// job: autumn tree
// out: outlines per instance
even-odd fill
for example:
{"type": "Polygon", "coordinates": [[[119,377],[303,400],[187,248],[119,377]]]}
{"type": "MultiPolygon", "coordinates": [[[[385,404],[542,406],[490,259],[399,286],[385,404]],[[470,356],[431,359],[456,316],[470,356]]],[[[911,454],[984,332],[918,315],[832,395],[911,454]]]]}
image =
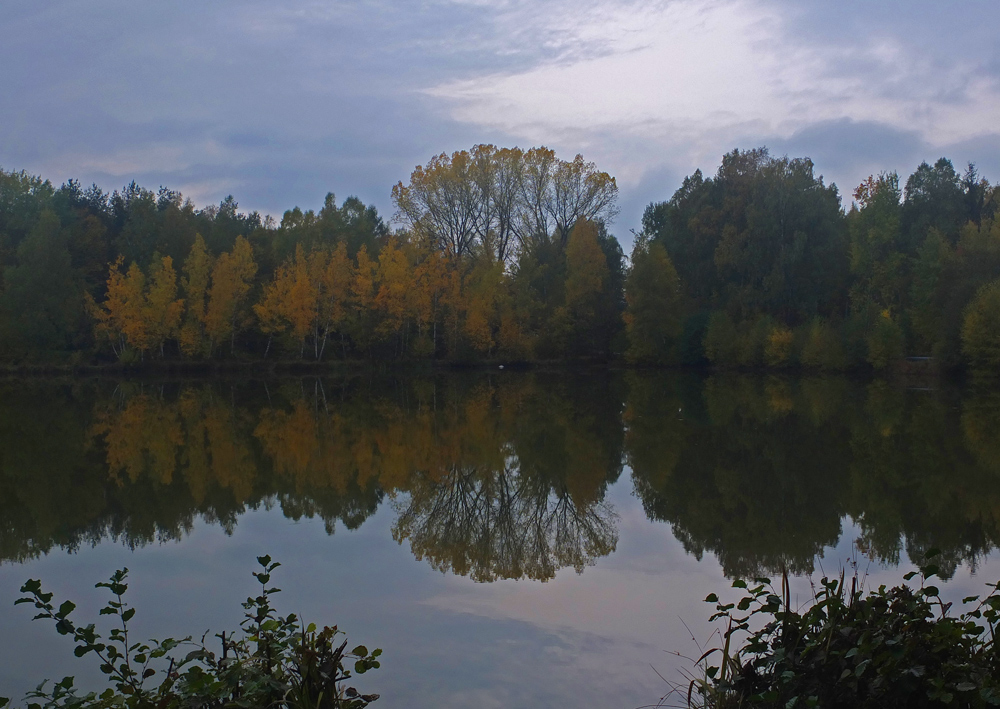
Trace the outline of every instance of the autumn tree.
{"type": "MultiPolygon", "coordinates": [[[[311,336],[316,340],[319,314],[319,288],[311,277],[309,261],[301,244],[296,249],[295,256],[278,268],[272,281],[265,285],[262,298],[253,306],[261,331],[269,336],[287,334],[297,343],[300,357],[304,355],[307,338],[311,336]]],[[[322,251],[316,254],[322,260],[322,251]]]]}
{"type": "Polygon", "coordinates": [[[145,276],[134,261],[127,270],[123,272],[123,257],[119,256],[110,268],[107,284],[107,293],[104,302],[98,305],[88,296],[88,309],[95,321],[95,332],[100,340],[107,341],[118,358],[124,360],[131,350],[145,352],[148,348],[149,339],[147,325],[145,318],[145,276]]]}
{"type": "Polygon", "coordinates": [[[442,253],[424,242],[413,247],[417,261],[413,276],[414,282],[413,305],[418,331],[418,337],[423,337],[425,328],[430,331],[430,343],[426,348],[426,354],[432,355],[437,351],[438,339],[438,324],[442,319],[451,283],[456,274],[449,268],[448,258],[442,253]]]}
{"type": "Polygon", "coordinates": [[[185,302],[177,297],[177,278],[171,257],[165,256],[151,265],[148,281],[148,290],[144,298],[143,316],[146,322],[147,342],[148,349],[158,349],[163,357],[165,341],[178,335],[185,302]]]}
{"type": "Polygon", "coordinates": [[[357,263],[350,289],[351,303],[354,315],[356,341],[361,348],[369,352],[375,336],[376,318],[375,302],[378,292],[377,263],[370,258],[366,248],[362,246],[357,255],[357,263]]]}
{"type": "Polygon", "coordinates": [[[205,319],[205,329],[213,350],[224,340],[229,339],[231,353],[235,348],[236,333],[248,323],[248,298],[257,269],[249,242],[244,237],[238,237],[232,250],[221,254],[213,266],[205,319]]]}
{"type": "Polygon", "coordinates": [[[346,359],[346,336],[351,314],[351,289],[355,274],[353,264],[349,258],[345,242],[341,242],[325,261],[322,272],[319,276],[320,292],[318,302],[318,315],[322,336],[317,358],[322,358],[328,338],[331,333],[339,333],[343,357],[346,359]]]}
{"type": "Polygon", "coordinates": [[[468,151],[457,151],[450,156],[443,154],[433,157],[426,166],[417,166],[411,174],[409,185],[405,186],[400,182],[392,189],[392,197],[398,211],[397,217],[406,223],[408,228],[433,241],[445,252],[454,257],[461,257],[472,252],[477,235],[484,231],[479,222],[483,213],[483,195],[475,173],[476,167],[468,151]]]}
{"type": "Polygon", "coordinates": [[[405,253],[394,238],[381,251],[378,258],[377,280],[379,285],[375,303],[381,317],[379,328],[384,335],[396,335],[400,342],[400,352],[403,348],[404,326],[413,310],[411,297],[413,290],[412,269],[405,253]]]}
{"type": "Polygon", "coordinates": [[[565,245],[573,225],[580,219],[610,223],[617,214],[617,185],[613,178],[579,156],[568,162],[557,159],[553,151],[543,147],[524,152],[518,149],[498,149],[491,145],[477,145],[470,150],[435,156],[426,166],[418,166],[411,175],[409,184],[397,183],[392,192],[398,218],[419,237],[429,239],[453,257],[461,258],[481,252],[502,263],[514,259],[516,247],[522,249],[535,240],[552,238],[565,245]]]}
{"type": "Polygon", "coordinates": [[[188,356],[207,353],[209,341],[205,332],[206,312],[211,275],[213,267],[213,260],[207,249],[204,239],[198,234],[188,256],[184,261],[181,288],[185,298],[186,307],[184,319],[179,334],[179,343],[181,351],[188,356]]]}
{"type": "MultiPolygon", "coordinates": [[[[482,355],[492,354],[496,344],[496,337],[499,326],[499,317],[498,302],[501,297],[503,278],[503,265],[482,259],[465,276],[461,283],[461,295],[453,291],[451,302],[454,317],[464,316],[462,331],[466,341],[472,350],[482,355]]],[[[458,344],[456,341],[453,354],[465,354],[458,352],[458,344]]]]}

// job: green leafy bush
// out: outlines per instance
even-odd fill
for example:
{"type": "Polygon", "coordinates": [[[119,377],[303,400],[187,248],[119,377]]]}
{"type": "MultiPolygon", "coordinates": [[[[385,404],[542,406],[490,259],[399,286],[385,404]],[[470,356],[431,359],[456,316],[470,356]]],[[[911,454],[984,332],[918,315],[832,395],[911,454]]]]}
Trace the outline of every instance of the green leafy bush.
{"type": "MultiPolygon", "coordinates": [[[[71,676],[50,686],[46,680],[25,698],[28,709],[153,709],[234,707],[288,709],[362,709],[379,698],[377,694],[362,695],[355,688],[341,686],[353,675],[344,665],[353,661],[354,672],[361,674],[379,667],[380,649],[370,650],[360,645],[347,652],[347,640],[338,643],[340,632],[335,625],[317,630],[315,624],[303,625],[295,615],[277,616],[270,597],[281,590],[270,586],[272,572],[280,565],[268,556],[257,557],[262,570],[253,573],[261,586],[260,594],[243,602],[246,612],[241,634],[218,633],[222,654],[216,654],[205,644],[205,635],[197,643],[191,639],[133,642],[128,626],[136,611],[124,599],[128,569],[117,570],[108,581],[95,586],[108,589],[113,597],[99,613],[117,620],[105,639],[92,623],[81,627],[69,619],[76,606],[68,600],[55,607],[52,593],[43,591],[40,580],[29,580],[20,589],[25,595],[14,604],[32,604],[39,611],[34,618],[52,620],[58,633],[73,637],[76,657],[95,655],[110,685],[104,692],[79,694],[71,676]]],[[[0,708],[10,701],[0,697],[0,708]]]]}
{"type": "MultiPolygon", "coordinates": [[[[847,591],[842,573],[839,579],[823,578],[812,604],[803,611],[791,610],[786,576],[778,594],[767,579],[758,579],[752,587],[739,580],[732,585],[747,592],[739,602],[722,604],[714,593],[705,600],[717,604],[713,619],[726,620],[725,646],[702,655],[704,678],[692,682],[689,698],[697,697],[705,707],[882,707],[983,707],[1000,705],[1000,660],[994,640],[1000,618],[1000,584],[988,586],[991,592],[984,598],[970,597],[963,600],[964,613],[950,616],[951,604],[941,600],[938,588],[925,582],[939,571],[933,566],[923,567],[920,588],[903,585],[863,593],[856,575],[847,591]],[[737,652],[729,652],[736,633],[749,633],[744,645],[737,652]],[[708,662],[718,652],[723,659],[716,667],[708,662]]],[[[915,571],[903,577],[908,581],[917,575],[915,571]]]]}

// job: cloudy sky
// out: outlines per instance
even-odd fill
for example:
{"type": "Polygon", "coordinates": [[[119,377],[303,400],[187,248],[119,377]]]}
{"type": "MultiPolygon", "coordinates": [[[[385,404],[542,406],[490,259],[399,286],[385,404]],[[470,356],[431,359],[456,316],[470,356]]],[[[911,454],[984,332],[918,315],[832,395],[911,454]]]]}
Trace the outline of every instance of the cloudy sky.
{"type": "Polygon", "coordinates": [[[485,142],[526,147],[545,143],[567,159],[579,152],[619,179],[622,211],[614,230],[627,243],[648,201],[666,199],[695,167],[712,174],[727,150],[767,145],[773,153],[812,157],[819,172],[847,193],[870,172],[895,168],[905,177],[922,161],[948,156],[960,167],[973,160],[991,181],[1000,181],[1000,4],[994,0],[955,1],[769,0],[368,0],[364,1],[216,0],[145,2],[130,0],[3,0],[0,9],[0,168],[29,170],[59,183],[72,177],[113,190],[134,179],[146,186],[177,188],[203,206],[233,194],[243,207],[277,215],[294,205],[317,209],[329,190],[341,199],[353,193],[391,217],[390,187],[431,156],[485,142]]]}

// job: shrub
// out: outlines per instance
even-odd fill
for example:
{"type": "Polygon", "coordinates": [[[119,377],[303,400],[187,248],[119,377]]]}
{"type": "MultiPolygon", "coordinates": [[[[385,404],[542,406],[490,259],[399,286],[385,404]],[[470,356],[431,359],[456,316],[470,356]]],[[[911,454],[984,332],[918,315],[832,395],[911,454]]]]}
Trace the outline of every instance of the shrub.
{"type": "MultiPolygon", "coordinates": [[[[261,586],[260,594],[242,603],[246,612],[241,635],[220,633],[221,656],[207,648],[204,635],[200,641],[168,639],[146,643],[134,642],[129,638],[129,623],[136,611],[125,602],[127,569],[118,570],[108,581],[96,585],[108,589],[113,597],[99,614],[112,616],[120,627],[113,628],[105,640],[91,624],[80,627],[69,618],[76,606],[69,600],[55,607],[52,593],[44,592],[39,580],[29,580],[20,589],[25,595],[15,604],[30,603],[39,611],[34,618],[54,621],[57,633],[73,637],[76,657],[95,654],[111,686],[102,693],[78,694],[71,676],[46,689],[46,681],[27,696],[29,708],[72,707],[79,709],[179,709],[183,707],[272,707],[276,709],[362,709],[379,698],[377,694],[364,695],[341,684],[353,675],[343,664],[350,661],[358,675],[379,667],[380,649],[370,651],[361,644],[348,652],[346,639],[338,644],[339,628],[301,624],[295,615],[278,616],[269,601],[280,589],[269,587],[272,572],[280,565],[267,556],[257,557],[262,570],[253,574],[261,586]]],[[[0,708],[10,701],[0,697],[0,708]]]]}
{"type": "MultiPolygon", "coordinates": [[[[708,707],[822,707],[826,708],[981,707],[1000,705],[1000,659],[993,639],[1000,623],[1000,584],[987,586],[992,589],[985,598],[967,597],[962,605],[975,604],[958,616],[949,615],[951,605],[943,602],[936,587],[925,583],[939,571],[933,565],[922,568],[922,582],[916,590],[905,584],[864,593],[855,575],[848,592],[843,579],[823,578],[813,604],[801,612],[791,609],[786,576],[779,595],[766,579],[758,579],[752,587],[739,580],[732,585],[747,592],[738,603],[721,604],[714,593],[705,600],[717,604],[713,619],[724,619],[728,624],[720,665],[705,667],[705,679],[691,684],[708,707]],[[750,634],[741,649],[731,655],[728,650],[735,634],[745,631],[750,634]],[[760,630],[749,629],[763,621],[760,630]]],[[[913,572],[903,577],[910,581],[917,573],[913,572]]]]}

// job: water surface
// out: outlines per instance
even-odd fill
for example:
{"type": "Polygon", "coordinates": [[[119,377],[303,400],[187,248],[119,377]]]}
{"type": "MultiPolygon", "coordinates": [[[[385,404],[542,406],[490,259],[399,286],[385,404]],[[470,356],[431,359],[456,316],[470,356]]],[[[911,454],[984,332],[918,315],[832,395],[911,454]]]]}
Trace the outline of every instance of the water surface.
{"type": "Polygon", "coordinates": [[[80,600],[80,618],[96,613],[100,599],[92,584],[128,565],[140,636],[195,635],[237,626],[241,601],[253,591],[252,559],[265,552],[281,560],[279,609],[345,628],[353,640],[384,648],[385,663],[361,685],[381,693],[380,707],[523,706],[561,705],[633,707],[655,702],[667,689],[658,673],[675,682],[690,663],[672,652],[695,656],[712,633],[704,597],[739,576],[792,572],[800,598],[808,597],[809,580],[856,560],[875,582],[894,582],[932,547],[942,550],[949,592],[959,598],[1000,577],[995,551],[1000,531],[1000,394],[942,387],[915,389],[888,382],[683,374],[507,372],[252,381],[41,381],[0,383],[0,608],[0,632],[13,640],[0,650],[0,688],[15,697],[43,678],[75,674],[83,685],[97,680],[89,662],[72,658],[70,643],[11,604],[26,577],[40,578],[59,596],[80,600]]]}

